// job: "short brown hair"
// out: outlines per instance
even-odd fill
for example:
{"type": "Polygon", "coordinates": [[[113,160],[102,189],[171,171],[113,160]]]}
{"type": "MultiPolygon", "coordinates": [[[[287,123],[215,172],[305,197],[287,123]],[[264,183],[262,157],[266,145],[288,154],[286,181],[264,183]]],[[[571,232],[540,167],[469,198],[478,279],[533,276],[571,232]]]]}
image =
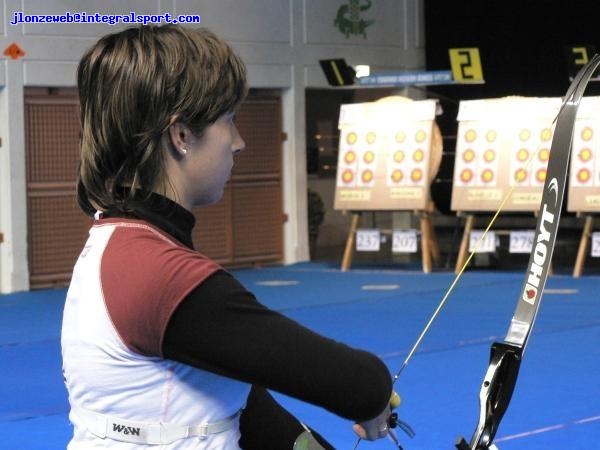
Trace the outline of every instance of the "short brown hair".
{"type": "Polygon", "coordinates": [[[202,28],[192,29],[173,25],[133,27],[101,38],[81,59],[77,73],[81,127],[81,159],[77,187],[78,204],[86,214],[91,215],[98,209],[104,210],[112,207],[123,208],[126,201],[119,188],[129,186],[147,192],[165,187],[164,148],[169,144],[167,131],[174,122],[184,123],[194,134],[201,136],[207,126],[213,123],[222,115],[235,109],[246,96],[246,70],[242,61],[225,42],[209,30],[202,28]]]}

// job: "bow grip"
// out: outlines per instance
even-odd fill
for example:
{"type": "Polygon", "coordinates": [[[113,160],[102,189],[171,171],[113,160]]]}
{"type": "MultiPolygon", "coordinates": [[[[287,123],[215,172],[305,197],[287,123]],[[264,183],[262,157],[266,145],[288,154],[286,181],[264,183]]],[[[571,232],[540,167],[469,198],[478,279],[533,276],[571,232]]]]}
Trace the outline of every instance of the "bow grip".
{"type": "Polygon", "coordinates": [[[496,342],[492,344],[491,349],[490,363],[481,387],[479,398],[480,402],[480,409],[479,422],[469,445],[462,436],[456,443],[457,450],[489,450],[501,420],[510,402],[515,386],[522,357],[523,348],[512,344],[496,342]]]}

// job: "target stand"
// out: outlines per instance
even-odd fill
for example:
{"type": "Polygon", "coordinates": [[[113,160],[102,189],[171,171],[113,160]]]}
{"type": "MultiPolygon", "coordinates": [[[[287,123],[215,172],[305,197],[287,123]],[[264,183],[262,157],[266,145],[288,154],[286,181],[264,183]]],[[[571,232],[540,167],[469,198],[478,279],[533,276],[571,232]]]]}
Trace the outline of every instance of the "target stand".
{"type": "MultiPolygon", "coordinates": [[[[413,211],[412,214],[418,218],[420,225],[421,247],[421,257],[422,269],[424,273],[431,273],[434,264],[439,264],[440,258],[440,252],[437,237],[431,219],[433,209],[429,211],[413,211]]],[[[350,269],[355,249],[356,237],[362,215],[368,211],[353,211],[351,222],[341,263],[341,270],[345,272],[350,269]]],[[[380,232],[385,235],[392,235],[394,230],[388,229],[381,229],[380,232]]]]}
{"type": "MultiPolygon", "coordinates": [[[[389,96],[374,102],[341,105],[339,122],[340,136],[334,209],[353,213],[341,266],[344,272],[351,266],[358,228],[362,215],[367,212],[409,212],[419,218],[423,272],[430,272],[434,261],[439,260],[439,250],[431,219],[434,209],[430,194],[430,184],[439,170],[442,154],[442,135],[435,121],[436,101],[431,99],[417,101],[401,96],[389,96]]],[[[383,235],[394,234],[394,230],[379,230],[383,235]]]]}
{"type": "MultiPolygon", "coordinates": [[[[590,214],[585,214],[585,220],[579,244],[575,263],[573,271],[573,277],[577,278],[581,276],[583,272],[587,253],[588,253],[591,240],[595,216],[590,214]]],[[[583,215],[578,213],[578,217],[581,217],[583,215]]]]}

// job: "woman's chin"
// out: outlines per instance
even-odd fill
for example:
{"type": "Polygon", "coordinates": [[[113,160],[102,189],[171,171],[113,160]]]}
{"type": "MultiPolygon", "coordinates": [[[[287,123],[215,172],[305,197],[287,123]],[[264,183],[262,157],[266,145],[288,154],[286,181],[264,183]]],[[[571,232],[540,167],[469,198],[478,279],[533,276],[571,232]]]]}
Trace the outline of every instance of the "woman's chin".
{"type": "Polygon", "coordinates": [[[203,207],[210,206],[214,204],[219,202],[222,198],[223,197],[224,189],[222,189],[217,193],[215,193],[209,196],[205,196],[195,202],[194,203],[194,207],[203,207]]]}

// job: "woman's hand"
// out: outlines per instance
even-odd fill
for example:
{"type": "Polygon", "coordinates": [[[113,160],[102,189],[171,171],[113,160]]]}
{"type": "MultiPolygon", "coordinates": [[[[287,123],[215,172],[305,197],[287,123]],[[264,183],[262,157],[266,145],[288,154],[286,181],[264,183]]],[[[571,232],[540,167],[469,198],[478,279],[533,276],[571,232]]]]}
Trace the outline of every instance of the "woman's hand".
{"type": "Polygon", "coordinates": [[[399,395],[394,390],[391,396],[389,405],[376,417],[370,420],[359,423],[353,424],[353,431],[362,439],[373,441],[387,436],[389,432],[389,425],[388,421],[391,414],[392,410],[399,406],[401,402],[399,395]]]}

